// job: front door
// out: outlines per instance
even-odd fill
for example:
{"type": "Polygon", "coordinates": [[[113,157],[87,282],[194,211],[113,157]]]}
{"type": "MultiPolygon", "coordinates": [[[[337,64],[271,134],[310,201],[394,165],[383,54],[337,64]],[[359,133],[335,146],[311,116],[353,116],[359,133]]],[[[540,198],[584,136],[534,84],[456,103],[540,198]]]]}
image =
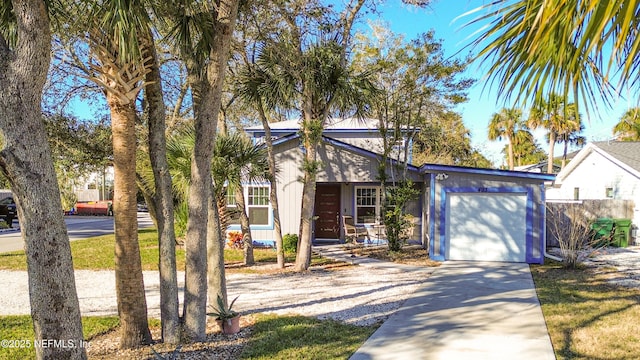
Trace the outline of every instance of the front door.
{"type": "Polygon", "coordinates": [[[339,239],[340,233],[340,225],[339,221],[340,211],[341,188],[339,184],[337,185],[317,185],[317,188],[315,202],[315,214],[316,218],[314,227],[315,231],[315,238],[332,239],[339,239]]]}

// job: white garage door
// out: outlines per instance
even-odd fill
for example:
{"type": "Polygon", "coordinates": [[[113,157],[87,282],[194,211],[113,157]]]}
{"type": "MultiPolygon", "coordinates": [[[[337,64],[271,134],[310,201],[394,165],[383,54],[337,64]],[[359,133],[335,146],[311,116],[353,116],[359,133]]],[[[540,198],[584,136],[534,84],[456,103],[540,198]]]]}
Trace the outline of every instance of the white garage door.
{"type": "Polygon", "coordinates": [[[447,197],[446,212],[446,222],[447,260],[468,260],[522,262],[526,262],[526,214],[527,194],[518,193],[449,193],[447,197]]]}

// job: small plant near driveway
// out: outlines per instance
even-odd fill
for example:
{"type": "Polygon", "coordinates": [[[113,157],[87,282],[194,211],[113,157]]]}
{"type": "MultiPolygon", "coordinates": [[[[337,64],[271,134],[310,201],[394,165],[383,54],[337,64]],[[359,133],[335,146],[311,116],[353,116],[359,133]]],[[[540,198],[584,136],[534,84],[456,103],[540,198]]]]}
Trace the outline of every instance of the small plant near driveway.
{"type": "Polygon", "coordinates": [[[223,299],[218,295],[217,300],[217,308],[212,312],[206,314],[215,318],[219,325],[223,333],[228,334],[234,334],[240,331],[240,327],[239,322],[240,318],[240,314],[232,309],[235,302],[238,298],[238,295],[233,300],[229,305],[230,306],[225,306],[223,299]]]}

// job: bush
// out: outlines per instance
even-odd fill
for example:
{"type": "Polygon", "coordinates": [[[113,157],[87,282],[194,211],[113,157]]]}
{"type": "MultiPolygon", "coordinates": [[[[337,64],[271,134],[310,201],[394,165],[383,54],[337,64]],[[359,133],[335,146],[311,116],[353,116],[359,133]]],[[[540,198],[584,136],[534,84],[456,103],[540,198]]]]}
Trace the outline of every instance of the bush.
{"type": "Polygon", "coordinates": [[[236,249],[243,249],[243,235],[241,232],[233,231],[228,233],[228,240],[227,244],[229,248],[236,249]]]}
{"type": "Polygon", "coordinates": [[[296,253],[297,251],[298,236],[295,234],[285,234],[283,237],[283,249],[285,253],[296,253]]]}
{"type": "Polygon", "coordinates": [[[575,268],[596,249],[602,246],[598,244],[598,240],[594,238],[591,228],[592,218],[591,220],[584,210],[579,204],[571,203],[555,203],[547,205],[547,227],[550,232],[558,241],[563,261],[563,266],[567,268],[575,268]]]}

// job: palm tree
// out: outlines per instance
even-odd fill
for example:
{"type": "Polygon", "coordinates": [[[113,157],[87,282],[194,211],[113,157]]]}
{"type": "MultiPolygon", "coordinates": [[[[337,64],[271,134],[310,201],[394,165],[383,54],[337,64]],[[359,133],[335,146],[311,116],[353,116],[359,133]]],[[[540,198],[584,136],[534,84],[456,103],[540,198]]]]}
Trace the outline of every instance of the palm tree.
{"type": "Polygon", "coordinates": [[[283,3],[276,5],[284,29],[280,31],[277,37],[266,42],[260,53],[260,63],[266,71],[280,75],[276,78],[281,83],[270,90],[287,88],[292,90],[293,105],[301,115],[300,133],[303,150],[302,168],[304,172],[298,250],[296,256],[295,271],[304,271],[310,267],[312,231],[316,190],[316,174],[321,168],[316,156],[322,133],[330,114],[337,109],[348,110],[354,109],[363,110],[358,105],[362,104],[363,90],[354,85],[354,79],[365,79],[353,76],[347,62],[347,51],[350,44],[352,27],[359,12],[365,4],[366,0],[355,0],[344,8],[337,21],[331,18],[334,14],[331,7],[324,7],[315,11],[316,17],[311,16],[301,19],[299,10],[287,6],[283,3]]]}
{"type": "Polygon", "coordinates": [[[621,0],[614,3],[600,0],[578,0],[569,4],[560,0],[520,0],[514,1],[501,0],[481,6],[478,11],[487,11],[468,24],[488,23],[485,29],[470,45],[479,48],[476,58],[489,65],[489,81],[498,83],[498,95],[509,99],[513,94],[518,102],[532,101],[538,102],[552,92],[560,93],[564,99],[583,99],[588,110],[600,97],[609,103],[614,93],[608,79],[615,78],[620,79],[615,88],[623,88],[627,82],[634,83],[638,80],[640,59],[638,55],[640,38],[636,36],[640,3],[634,0],[621,0]]]}
{"type": "Polygon", "coordinates": [[[488,140],[499,140],[506,139],[508,143],[507,157],[509,170],[514,170],[514,159],[513,140],[517,131],[526,126],[525,125],[522,116],[522,112],[520,109],[512,108],[510,109],[504,108],[498,113],[494,113],[489,124],[488,133],[488,140]]]}
{"type": "Polygon", "coordinates": [[[640,108],[636,107],[628,110],[624,113],[619,122],[614,126],[613,131],[614,136],[620,141],[640,141],[640,108]]]}
{"type": "Polygon", "coordinates": [[[565,167],[567,162],[567,158],[568,146],[571,145],[581,147],[586,144],[586,138],[581,135],[585,128],[578,118],[577,122],[570,122],[566,125],[568,125],[560,135],[559,133],[558,142],[564,143],[562,161],[561,166],[561,170],[565,167]]]}
{"type": "MultiPolygon", "coordinates": [[[[521,129],[516,132],[513,141],[513,151],[516,165],[519,166],[538,163],[546,157],[546,155],[542,149],[538,145],[532,133],[529,130],[521,129]]],[[[505,145],[504,154],[508,153],[508,145],[505,145]]]]}
{"type": "MultiPolygon", "coordinates": [[[[527,123],[529,127],[533,129],[540,128],[547,130],[547,137],[549,145],[547,173],[553,173],[553,164],[555,143],[564,142],[567,144],[570,136],[575,133],[579,133],[582,127],[577,107],[574,103],[566,103],[564,97],[556,94],[551,94],[548,100],[539,102],[531,111],[527,123]]],[[[565,147],[565,158],[566,156],[566,145],[565,147]]]]}
{"type": "Polygon", "coordinates": [[[250,229],[250,221],[246,211],[246,204],[242,185],[243,181],[249,183],[262,180],[271,179],[267,157],[267,153],[263,147],[253,145],[249,139],[237,132],[230,135],[218,136],[214,149],[214,158],[212,166],[212,170],[214,181],[214,197],[225,206],[218,206],[221,219],[227,219],[226,190],[230,189],[234,193],[237,209],[240,215],[243,238],[244,261],[245,265],[254,265],[253,248],[253,242],[250,229]]]}

